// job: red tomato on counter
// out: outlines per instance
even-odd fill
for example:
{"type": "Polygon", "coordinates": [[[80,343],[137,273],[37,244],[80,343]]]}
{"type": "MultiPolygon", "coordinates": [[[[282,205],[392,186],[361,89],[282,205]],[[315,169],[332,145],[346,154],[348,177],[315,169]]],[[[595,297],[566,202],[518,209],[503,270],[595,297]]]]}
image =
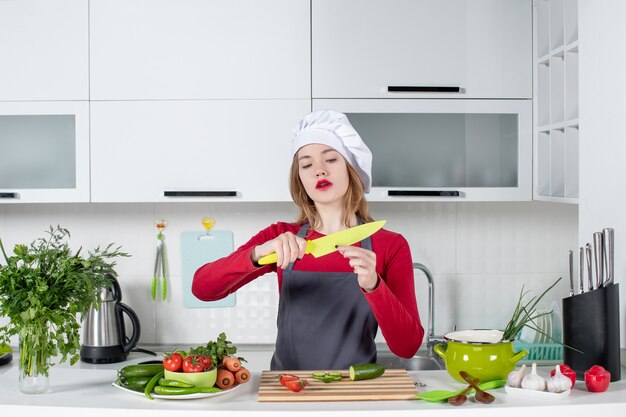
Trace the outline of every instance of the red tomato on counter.
{"type": "Polygon", "coordinates": [[[607,390],[609,386],[611,377],[610,373],[606,369],[599,365],[593,365],[590,369],[586,371],[584,375],[587,388],[590,392],[603,392],[607,390]]]}
{"type": "Polygon", "coordinates": [[[168,355],[163,359],[163,363],[164,369],[173,372],[179,372],[182,367],[183,358],[182,358],[181,354],[177,353],[173,353],[168,355]]]}

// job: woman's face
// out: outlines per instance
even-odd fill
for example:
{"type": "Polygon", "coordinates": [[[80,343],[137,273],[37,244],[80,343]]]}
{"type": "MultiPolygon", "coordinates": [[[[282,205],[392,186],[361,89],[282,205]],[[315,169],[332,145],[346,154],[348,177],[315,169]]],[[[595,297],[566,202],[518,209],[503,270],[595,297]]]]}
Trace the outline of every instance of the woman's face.
{"type": "Polygon", "coordinates": [[[326,204],[341,202],[348,189],[349,179],[347,164],[343,156],[333,148],[329,146],[321,144],[308,144],[299,149],[297,155],[299,175],[301,181],[308,195],[315,203],[326,204]]]}

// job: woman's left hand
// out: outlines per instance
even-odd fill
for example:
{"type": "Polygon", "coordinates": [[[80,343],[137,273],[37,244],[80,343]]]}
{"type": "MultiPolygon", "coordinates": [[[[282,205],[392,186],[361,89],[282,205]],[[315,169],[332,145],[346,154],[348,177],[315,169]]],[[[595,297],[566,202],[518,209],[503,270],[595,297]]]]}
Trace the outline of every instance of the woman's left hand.
{"type": "Polygon", "coordinates": [[[378,284],[378,276],[376,272],[376,254],[370,250],[353,246],[338,246],[337,249],[344,257],[349,259],[349,264],[357,275],[359,286],[369,292],[374,290],[378,284]]]}

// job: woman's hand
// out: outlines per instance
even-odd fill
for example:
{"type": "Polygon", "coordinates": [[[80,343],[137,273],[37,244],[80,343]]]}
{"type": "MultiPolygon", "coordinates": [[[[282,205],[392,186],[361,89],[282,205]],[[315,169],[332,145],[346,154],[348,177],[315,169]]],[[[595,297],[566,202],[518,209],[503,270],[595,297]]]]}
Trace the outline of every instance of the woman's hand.
{"type": "Polygon", "coordinates": [[[369,293],[374,290],[378,284],[378,276],[376,272],[376,254],[370,250],[353,246],[338,246],[337,249],[344,257],[349,259],[349,264],[357,275],[359,286],[369,293]]]}
{"type": "Polygon", "coordinates": [[[306,240],[297,236],[290,232],[285,232],[275,238],[255,247],[251,255],[251,260],[256,264],[261,257],[275,252],[277,255],[277,267],[284,269],[292,262],[303,257],[306,249],[306,240]]]}

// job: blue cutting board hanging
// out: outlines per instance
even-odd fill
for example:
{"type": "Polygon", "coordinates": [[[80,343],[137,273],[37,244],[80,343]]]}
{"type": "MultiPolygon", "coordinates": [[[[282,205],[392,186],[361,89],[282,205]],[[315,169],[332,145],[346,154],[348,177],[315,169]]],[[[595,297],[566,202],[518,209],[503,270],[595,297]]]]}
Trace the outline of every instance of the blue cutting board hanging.
{"type": "Polygon", "coordinates": [[[206,263],[210,262],[231,254],[234,250],[233,241],[233,232],[226,230],[211,230],[210,235],[213,239],[199,238],[200,237],[206,237],[206,232],[202,231],[189,231],[181,233],[181,253],[183,296],[184,307],[192,308],[232,307],[236,305],[235,293],[231,294],[225,298],[217,301],[206,302],[198,299],[191,293],[191,287],[194,274],[198,268],[206,263]]]}

